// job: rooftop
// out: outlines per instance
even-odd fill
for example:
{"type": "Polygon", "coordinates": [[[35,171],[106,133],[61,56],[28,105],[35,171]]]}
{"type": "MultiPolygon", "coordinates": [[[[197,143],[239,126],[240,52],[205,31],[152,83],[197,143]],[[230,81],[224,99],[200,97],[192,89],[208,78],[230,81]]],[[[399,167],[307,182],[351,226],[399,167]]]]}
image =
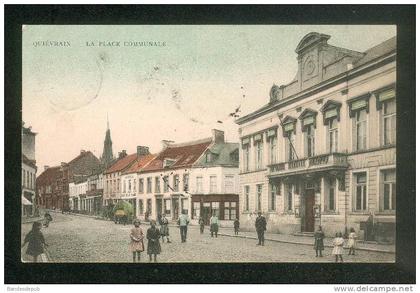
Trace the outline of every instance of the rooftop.
{"type": "Polygon", "coordinates": [[[139,172],[149,163],[157,156],[154,154],[147,154],[149,155],[144,155],[137,158],[135,162],[127,169],[124,172],[124,174],[134,173],[139,172]]]}
{"type": "Polygon", "coordinates": [[[107,174],[116,172],[120,172],[125,170],[129,167],[136,161],[137,157],[137,153],[135,153],[126,156],[120,159],[119,159],[108,168],[104,173],[107,174]]]}

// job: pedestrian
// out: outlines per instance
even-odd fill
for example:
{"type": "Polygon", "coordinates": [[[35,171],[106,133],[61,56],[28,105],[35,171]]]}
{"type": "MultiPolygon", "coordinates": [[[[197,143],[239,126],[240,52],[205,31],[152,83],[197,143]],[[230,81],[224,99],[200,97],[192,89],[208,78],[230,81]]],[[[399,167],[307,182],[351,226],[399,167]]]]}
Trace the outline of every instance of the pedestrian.
{"type": "Polygon", "coordinates": [[[256,245],[260,245],[264,246],[264,233],[266,230],[266,220],[264,216],[263,217],[261,212],[258,212],[258,215],[255,222],[255,225],[258,237],[258,244],[256,245]]]}
{"type": "Polygon", "coordinates": [[[160,233],[156,226],[156,221],[151,219],[150,223],[151,227],[147,230],[147,232],[146,236],[148,240],[148,243],[147,252],[149,256],[149,262],[153,261],[152,260],[152,254],[154,257],[154,262],[157,262],[157,254],[160,254],[161,250],[160,241],[159,242],[160,237],[160,233]]]}
{"type": "Polygon", "coordinates": [[[141,224],[139,219],[135,219],[133,222],[134,226],[131,230],[130,233],[130,237],[131,241],[130,246],[132,252],[133,258],[133,262],[135,262],[136,260],[136,254],[137,256],[137,260],[139,263],[141,259],[141,254],[144,250],[144,245],[143,240],[144,236],[143,231],[140,227],[140,223],[141,224]]]}
{"type": "Polygon", "coordinates": [[[336,233],[336,237],[334,238],[333,243],[334,249],[333,247],[332,255],[335,255],[335,262],[338,262],[339,257],[342,263],[343,261],[343,256],[342,258],[343,250],[344,240],[341,232],[337,232],[339,233],[336,233]]]}
{"type": "Polygon", "coordinates": [[[373,212],[370,212],[369,216],[366,222],[366,226],[364,238],[365,238],[365,241],[370,241],[374,240],[374,219],[373,212]]]}
{"type": "Polygon", "coordinates": [[[238,235],[240,223],[237,217],[234,222],[234,234],[237,235],[238,235]]]}
{"type": "Polygon", "coordinates": [[[213,215],[210,219],[210,226],[211,236],[212,238],[214,233],[216,238],[218,237],[218,235],[219,221],[217,215],[216,217],[216,213],[213,213],[213,215]]]}
{"type": "Polygon", "coordinates": [[[324,249],[324,243],[323,241],[325,236],[321,226],[320,225],[318,229],[314,234],[315,242],[314,244],[314,248],[316,252],[316,257],[323,257],[322,252],[324,249]]]}
{"type": "Polygon", "coordinates": [[[186,211],[182,211],[182,213],[179,217],[177,223],[180,229],[181,241],[182,242],[186,242],[188,226],[190,221],[188,216],[186,213],[186,211]]]}
{"type": "Polygon", "coordinates": [[[348,255],[355,255],[356,242],[357,234],[355,232],[354,228],[350,228],[350,233],[348,237],[348,243],[349,251],[348,255]]]}
{"type": "Polygon", "coordinates": [[[169,222],[165,215],[162,215],[160,218],[160,233],[162,238],[162,242],[163,244],[166,236],[167,242],[167,243],[171,243],[169,236],[169,222]]]}
{"type": "Polygon", "coordinates": [[[203,234],[204,230],[204,225],[205,227],[204,220],[201,216],[199,219],[200,230],[200,234],[203,234]]]}
{"type": "Polygon", "coordinates": [[[46,211],[44,215],[44,227],[48,227],[50,222],[53,220],[52,217],[48,211],[46,211]]]}
{"type": "Polygon", "coordinates": [[[34,262],[38,262],[37,261],[38,256],[44,253],[44,247],[48,246],[45,242],[44,236],[43,235],[41,231],[42,224],[39,222],[34,222],[32,226],[32,230],[25,236],[24,242],[22,245],[22,249],[28,242],[28,248],[27,246],[26,254],[32,256],[34,262]]]}

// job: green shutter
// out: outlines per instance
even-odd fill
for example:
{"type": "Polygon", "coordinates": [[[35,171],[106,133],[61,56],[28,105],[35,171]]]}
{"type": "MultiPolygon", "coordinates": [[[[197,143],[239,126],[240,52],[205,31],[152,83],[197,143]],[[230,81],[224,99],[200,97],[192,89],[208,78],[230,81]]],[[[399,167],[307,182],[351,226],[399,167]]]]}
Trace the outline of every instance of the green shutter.
{"type": "Polygon", "coordinates": [[[309,125],[314,123],[314,117],[312,116],[310,116],[303,119],[303,125],[309,125]]]}
{"type": "Polygon", "coordinates": [[[294,125],[293,123],[289,123],[285,125],[284,126],[284,131],[290,131],[294,130],[294,125]]]}
{"type": "Polygon", "coordinates": [[[356,110],[361,109],[366,107],[367,103],[367,101],[363,99],[355,101],[351,104],[351,110],[356,110]]]}
{"type": "Polygon", "coordinates": [[[384,91],[380,93],[379,94],[379,101],[382,102],[386,100],[387,100],[391,99],[395,97],[395,89],[390,89],[385,91],[384,91]]]}
{"type": "Polygon", "coordinates": [[[325,113],[325,118],[329,118],[333,117],[338,116],[337,109],[335,108],[333,109],[327,110],[325,113]]]}
{"type": "Polygon", "coordinates": [[[276,130],[274,129],[269,130],[267,132],[267,136],[269,137],[276,136],[276,130]]]}

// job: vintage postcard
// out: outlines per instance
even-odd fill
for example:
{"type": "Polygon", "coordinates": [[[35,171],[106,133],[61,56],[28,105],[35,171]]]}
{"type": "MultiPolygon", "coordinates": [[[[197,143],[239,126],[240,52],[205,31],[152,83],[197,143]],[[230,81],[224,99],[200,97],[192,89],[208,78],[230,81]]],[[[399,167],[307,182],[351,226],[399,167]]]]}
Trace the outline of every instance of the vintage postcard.
{"type": "Polygon", "coordinates": [[[396,179],[397,27],[393,25],[31,25],[22,25],[22,132],[21,257],[23,262],[74,263],[297,263],[394,263],[396,259],[396,232],[397,184],[396,179]]]}

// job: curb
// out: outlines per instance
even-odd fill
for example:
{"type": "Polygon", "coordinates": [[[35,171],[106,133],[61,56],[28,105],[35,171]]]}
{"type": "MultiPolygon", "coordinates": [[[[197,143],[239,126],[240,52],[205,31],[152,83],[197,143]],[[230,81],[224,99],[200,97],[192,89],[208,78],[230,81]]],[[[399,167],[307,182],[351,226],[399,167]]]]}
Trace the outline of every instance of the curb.
{"type": "MultiPolygon", "coordinates": [[[[275,242],[293,244],[302,245],[313,246],[313,243],[294,241],[286,240],[282,240],[269,238],[265,238],[266,241],[270,241],[275,242]]],[[[395,254],[395,251],[393,251],[378,249],[370,248],[358,247],[357,250],[375,252],[394,254],[395,254]]],[[[218,235],[236,238],[234,237],[249,239],[257,240],[257,237],[252,236],[240,235],[234,235],[222,233],[218,233],[218,235]]],[[[327,244],[323,246],[326,247],[332,248],[333,246],[334,245],[327,244]]],[[[347,250],[349,248],[343,247],[347,250]]]]}

